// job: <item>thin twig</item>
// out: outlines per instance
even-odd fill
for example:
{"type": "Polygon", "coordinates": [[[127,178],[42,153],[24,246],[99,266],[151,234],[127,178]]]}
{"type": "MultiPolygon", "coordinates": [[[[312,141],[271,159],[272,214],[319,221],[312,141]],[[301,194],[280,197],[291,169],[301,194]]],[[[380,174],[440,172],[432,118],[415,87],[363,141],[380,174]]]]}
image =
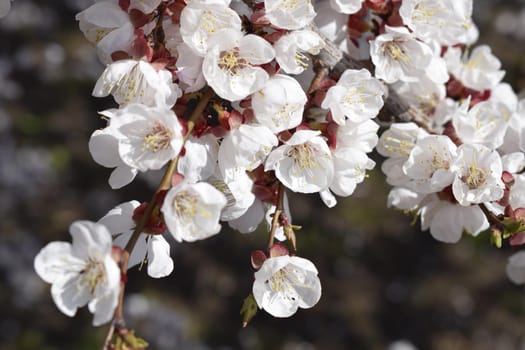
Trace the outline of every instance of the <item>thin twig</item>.
{"type": "Polygon", "coordinates": [[[278,188],[276,208],[276,209],[273,215],[271,227],[269,235],[268,248],[269,249],[273,246],[274,242],[275,231],[276,231],[283,208],[284,186],[279,181],[278,188]]]}

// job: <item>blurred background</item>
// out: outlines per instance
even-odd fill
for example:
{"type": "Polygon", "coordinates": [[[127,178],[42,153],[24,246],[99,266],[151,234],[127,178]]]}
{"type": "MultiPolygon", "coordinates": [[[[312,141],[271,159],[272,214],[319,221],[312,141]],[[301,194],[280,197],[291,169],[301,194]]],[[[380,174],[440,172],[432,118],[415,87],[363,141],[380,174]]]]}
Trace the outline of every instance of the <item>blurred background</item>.
{"type": "MultiPolygon", "coordinates": [[[[330,349],[451,350],[457,349],[502,350],[525,349],[525,290],[507,281],[504,272],[507,257],[516,250],[505,246],[499,250],[489,245],[489,237],[464,238],[456,246],[439,243],[410,223],[412,218],[385,207],[388,187],[377,170],[362,184],[351,198],[341,200],[335,209],[326,209],[317,196],[293,196],[291,202],[294,223],[305,227],[298,234],[299,254],[312,260],[318,267],[323,288],[322,300],[312,310],[301,310],[291,319],[275,319],[261,311],[246,329],[242,329],[239,311],[243,300],[251,290],[253,274],[249,259],[251,250],[266,246],[265,231],[244,235],[224,229],[221,234],[203,242],[180,244],[171,241],[175,269],[170,277],[159,280],[147,278],[144,271],[131,270],[125,303],[128,325],[149,342],[152,349],[275,349],[298,350],[330,349]]],[[[122,190],[112,192],[106,182],[111,171],[95,164],[88,153],[87,142],[92,131],[105,125],[96,112],[115,106],[111,98],[95,99],[89,94],[103,68],[98,62],[94,48],[83,37],[73,16],[91,4],[91,0],[63,0],[43,1],[15,0],[8,16],[0,21],[0,350],[100,349],[107,327],[91,327],[92,314],[82,308],[73,320],[61,314],[51,300],[49,287],[34,274],[33,257],[50,240],[69,240],[68,227],[72,221],[82,219],[97,220],[116,204],[133,199],[148,201],[158,176],[141,177],[122,190]]],[[[507,71],[505,79],[519,92],[525,90],[525,1],[474,0],[475,20],[481,31],[479,43],[489,44],[507,71]]]]}

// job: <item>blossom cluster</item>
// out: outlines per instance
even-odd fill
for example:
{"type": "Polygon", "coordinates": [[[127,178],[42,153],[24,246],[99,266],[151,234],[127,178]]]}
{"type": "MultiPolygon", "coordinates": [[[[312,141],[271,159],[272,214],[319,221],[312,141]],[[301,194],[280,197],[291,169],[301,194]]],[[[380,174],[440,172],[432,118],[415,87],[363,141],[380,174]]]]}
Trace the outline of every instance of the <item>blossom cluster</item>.
{"type": "MultiPolygon", "coordinates": [[[[290,252],[295,246],[295,235],[286,192],[317,193],[328,208],[337,205],[336,196],[349,197],[376,164],[369,156],[375,147],[386,159],[382,167],[392,188],[387,204],[421,214],[422,226],[440,241],[457,242],[464,231],[475,235],[491,227],[495,236],[506,218],[521,223],[523,177],[525,139],[522,122],[525,105],[504,82],[499,62],[485,45],[474,48],[470,54],[464,48],[474,43],[478,33],[471,19],[472,0],[339,1],[279,0],[244,2],[237,0],[99,0],[76,16],[83,34],[95,45],[99,58],[106,66],[91,94],[96,97],[112,96],[118,107],[99,112],[108,125],[92,133],[88,147],[96,163],[112,169],[108,182],[113,190],[129,185],[139,173],[166,168],[166,175],[150,202],[122,202],[96,223],[79,220],[70,227],[73,243],[52,242],[35,258],[35,269],[45,281],[53,284],[52,295],[59,309],[71,317],[78,307],[88,304],[96,325],[111,321],[124,285],[127,268],[147,262],[147,273],[154,278],[166,277],[174,270],[166,234],[178,242],[194,242],[220,233],[222,222],[243,233],[251,233],[264,221],[270,236],[269,250],[252,252],[254,273],[253,296],[258,307],[277,317],[289,317],[300,308],[314,307],[321,295],[321,286],[313,263],[290,252]],[[375,74],[366,69],[346,69],[341,75],[323,75],[323,65],[316,56],[330,43],[357,60],[370,59],[375,74]],[[379,124],[375,121],[390,92],[398,93],[411,108],[412,123],[394,123],[378,137],[379,124]],[[288,241],[289,248],[273,241],[288,241]]],[[[510,233],[512,243],[525,241],[518,229],[510,233]]]]}

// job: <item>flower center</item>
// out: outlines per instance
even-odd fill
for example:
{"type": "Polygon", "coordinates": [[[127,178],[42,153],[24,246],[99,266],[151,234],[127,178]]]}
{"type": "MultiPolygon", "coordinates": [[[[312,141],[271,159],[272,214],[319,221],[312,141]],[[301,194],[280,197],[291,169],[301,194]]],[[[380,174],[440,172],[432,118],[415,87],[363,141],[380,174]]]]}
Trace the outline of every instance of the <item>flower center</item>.
{"type": "Polygon", "coordinates": [[[143,145],[143,149],[150,151],[155,153],[156,152],[167,149],[169,149],[172,136],[172,132],[168,129],[161,123],[159,121],[155,121],[148,134],[144,135],[143,145]]]}
{"type": "Polygon", "coordinates": [[[106,279],[104,264],[102,260],[96,260],[92,258],[89,258],[84,268],[80,272],[82,284],[87,285],[91,293],[94,294],[96,286],[100,284],[105,283],[106,279]]]}
{"type": "Polygon", "coordinates": [[[315,149],[305,142],[304,144],[292,146],[287,152],[287,156],[293,159],[296,165],[301,169],[314,169],[319,167],[318,163],[313,156],[316,154],[315,149]]]}
{"type": "Polygon", "coordinates": [[[243,69],[249,66],[248,62],[245,58],[240,56],[238,47],[228,51],[223,51],[220,53],[219,60],[218,64],[219,68],[227,72],[232,75],[236,75],[243,69]]]}
{"type": "Polygon", "coordinates": [[[469,168],[468,174],[461,177],[461,179],[471,190],[477,188],[484,183],[487,177],[486,171],[477,167],[477,165],[471,165],[469,168]]]}
{"type": "Polygon", "coordinates": [[[386,43],[383,45],[383,49],[390,57],[390,58],[396,61],[401,61],[405,63],[411,62],[410,61],[410,57],[406,54],[406,50],[400,46],[397,42],[392,42],[386,43]]]}
{"type": "Polygon", "coordinates": [[[198,209],[197,207],[198,199],[196,195],[188,191],[180,191],[175,197],[173,203],[174,208],[178,216],[182,219],[190,219],[197,213],[198,209]]]}

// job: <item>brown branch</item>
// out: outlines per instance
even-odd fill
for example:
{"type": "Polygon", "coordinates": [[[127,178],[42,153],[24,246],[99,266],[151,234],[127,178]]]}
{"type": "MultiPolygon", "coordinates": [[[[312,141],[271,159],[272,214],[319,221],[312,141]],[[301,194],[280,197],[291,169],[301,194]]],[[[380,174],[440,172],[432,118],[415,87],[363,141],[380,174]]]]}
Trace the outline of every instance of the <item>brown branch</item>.
{"type": "MultiPolygon", "coordinates": [[[[148,204],[144,213],[134,230],[130,239],[126,245],[122,254],[120,265],[121,274],[126,277],[129,258],[140,235],[146,226],[157,204],[157,196],[162,191],[170,188],[172,177],[180,157],[180,152],[175,159],[171,160],[159,185],[148,204]]],[[[126,282],[125,277],[120,286],[119,298],[113,321],[110,325],[103,350],[108,349],[111,341],[112,336],[115,330],[118,331],[125,328],[125,323],[123,315],[123,304],[126,282]]],[[[208,88],[193,111],[187,123],[187,132],[182,143],[185,144],[192,132],[196,121],[202,114],[211,98],[215,95],[214,89],[208,88]]]]}
{"type": "MultiPolygon", "coordinates": [[[[315,61],[315,64],[330,71],[330,76],[336,80],[342,75],[345,70],[350,69],[366,69],[373,74],[374,68],[373,64],[369,61],[362,61],[354,59],[342,51],[332,42],[323,35],[315,25],[310,25],[310,29],[317,33],[325,42],[325,46],[320,52],[315,61]]],[[[388,122],[413,122],[427,131],[433,133],[429,120],[427,115],[415,107],[405,102],[390,85],[386,84],[388,91],[388,95],[385,100],[384,112],[380,118],[381,121],[388,122]]]]}

